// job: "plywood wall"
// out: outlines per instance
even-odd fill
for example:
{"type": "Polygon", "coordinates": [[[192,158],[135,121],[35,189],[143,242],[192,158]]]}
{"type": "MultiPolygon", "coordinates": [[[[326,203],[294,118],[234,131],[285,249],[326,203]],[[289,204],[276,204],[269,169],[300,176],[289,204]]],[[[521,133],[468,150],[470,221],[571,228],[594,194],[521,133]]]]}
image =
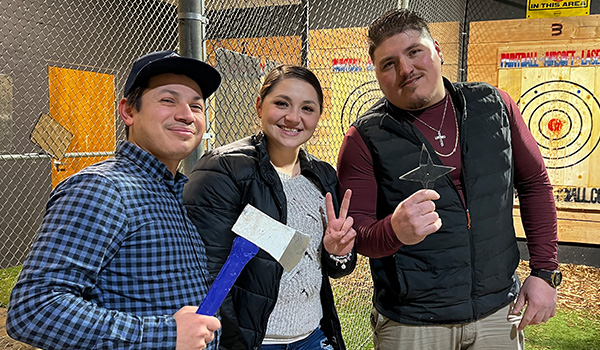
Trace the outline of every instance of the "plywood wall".
{"type": "MultiPolygon", "coordinates": [[[[115,119],[114,104],[115,98],[114,75],[49,66],[49,115],[57,122],[64,127],[74,136],[66,152],[73,153],[96,152],[113,152],[115,148],[115,119]]],[[[52,183],[53,187],[63,180],[87,166],[108,158],[106,157],[63,158],[52,167],[52,183]]]]}
{"type": "Polygon", "coordinates": [[[213,63],[214,57],[214,53],[217,48],[223,48],[262,59],[263,61],[270,60],[284,63],[297,64],[301,64],[301,41],[299,36],[283,36],[281,37],[267,37],[239,38],[212,40],[206,41],[206,50],[209,60],[213,63]]]}
{"type": "MultiPolygon", "coordinates": [[[[559,218],[559,237],[561,241],[600,244],[600,38],[600,16],[593,16],[476,22],[471,24],[468,54],[468,81],[486,81],[508,92],[517,103],[525,121],[538,143],[554,188],[559,218]]],[[[523,235],[518,210],[514,210],[519,234],[523,235]]]]}

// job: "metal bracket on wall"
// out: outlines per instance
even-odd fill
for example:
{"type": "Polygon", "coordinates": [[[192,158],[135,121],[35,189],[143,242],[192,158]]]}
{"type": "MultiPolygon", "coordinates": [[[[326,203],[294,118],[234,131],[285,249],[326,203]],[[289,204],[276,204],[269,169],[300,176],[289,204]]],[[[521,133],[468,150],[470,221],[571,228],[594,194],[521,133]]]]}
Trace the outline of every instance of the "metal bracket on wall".
{"type": "Polygon", "coordinates": [[[57,160],[53,160],[53,164],[55,167],[56,171],[60,172],[61,171],[66,171],[66,167],[65,163],[62,162],[57,160]]]}
{"type": "Polygon", "coordinates": [[[181,12],[183,13],[178,13],[178,20],[181,19],[194,20],[199,21],[203,24],[206,25],[209,23],[209,19],[201,14],[192,12],[181,12]]]}

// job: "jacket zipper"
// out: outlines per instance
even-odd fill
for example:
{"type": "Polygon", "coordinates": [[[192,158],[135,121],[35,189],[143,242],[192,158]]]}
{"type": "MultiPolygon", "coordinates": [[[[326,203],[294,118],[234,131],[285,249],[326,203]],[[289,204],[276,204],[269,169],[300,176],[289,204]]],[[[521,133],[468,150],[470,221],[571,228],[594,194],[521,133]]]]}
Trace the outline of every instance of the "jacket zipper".
{"type": "MultiPolygon", "coordinates": [[[[477,309],[475,303],[473,302],[474,298],[474,288],[476,281],[475,272],[475,266],[473,246],[472,224],[468,201],[469,197],[468,193],[467,178],[467,171],[464,162],[464,156],[461,158],[463,177],[465,185],[464,192],[464,199],[465,213],[467,221],[467,228],[469,240],[469,245],[471,261],[471,276],[472,280],[471,295],[472,319],[474,320],[477,313],[477,309]]],[[[462,135],[465,137],[464,125],[465,125],[467,117],[466,99],[462,93],[457,92],[462,100],[463,111],[462,112],[462,121],[460,129],[462,135]]],[[[464,155],[466,150],[465,146],[461,138],[461,149],[464,155]]]]}

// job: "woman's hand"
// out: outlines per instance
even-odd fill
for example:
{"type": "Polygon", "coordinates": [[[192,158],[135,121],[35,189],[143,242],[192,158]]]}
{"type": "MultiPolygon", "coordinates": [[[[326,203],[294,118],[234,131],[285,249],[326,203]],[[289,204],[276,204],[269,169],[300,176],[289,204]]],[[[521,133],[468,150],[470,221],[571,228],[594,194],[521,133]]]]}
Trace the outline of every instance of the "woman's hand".
{"type": "Polygon", "coordinates": [[[349,253],[353,249],[356,232],[352,227],[353,223],[353,217],[347,217],[352,192],[349,188],[345,193],[341,204],[339,217],[336,216],[331,194],[329,193],[326,194],[326,211],[328,223],[323,240],[324,247],[329,254],[340,256],[343,256],[349,253]]]}

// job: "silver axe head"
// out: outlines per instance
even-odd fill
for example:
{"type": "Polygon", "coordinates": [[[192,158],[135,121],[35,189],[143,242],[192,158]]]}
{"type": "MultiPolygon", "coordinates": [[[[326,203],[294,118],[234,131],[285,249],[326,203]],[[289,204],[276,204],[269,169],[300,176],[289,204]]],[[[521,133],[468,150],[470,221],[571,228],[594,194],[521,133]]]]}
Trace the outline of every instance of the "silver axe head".
{"type": "Polygon", "coordinates": [[[281,223],[249,204],[248,204],[242,212],[232,228],[233,232],[251,242],[268,253],[281,264],[286,272],[292,270],[300,260],[306,250],[309,243],[309,236],[281,223]]]}
{"type": "Polygon", "coordinates": [[[231,251],[228,257],[198,309],[196,313],[204,315],[214,315],[239,276],[247,262],[255,256],[260,248],[267,252],[282,265],[286,271],[290,271],[300,260],[307,248],[309,241],[309,237],[273,219],[254,207],[248,204],[238,218],[232,229],[238,236],[234,238],[231,251]]]}

